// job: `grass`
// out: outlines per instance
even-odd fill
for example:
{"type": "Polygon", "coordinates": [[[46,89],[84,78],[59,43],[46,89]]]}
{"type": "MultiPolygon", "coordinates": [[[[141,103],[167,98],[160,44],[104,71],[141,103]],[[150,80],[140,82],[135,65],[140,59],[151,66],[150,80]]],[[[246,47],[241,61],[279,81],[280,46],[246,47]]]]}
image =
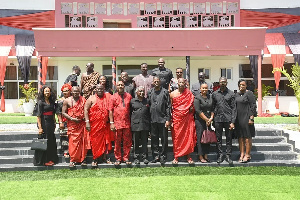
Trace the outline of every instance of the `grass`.
{"type": "Polygon", "coordinates": [[[198,199],[239,199],[247,197],[247,199],[298,199],[300,192],[298,188],[298,184],[300,180],[300,169],[289,167],[238,167],[234,168],[200,167],[180,167],[178,168],[142,168],[122,169],[76,170],[74,171],[66,170],[16,172],[4,172],[0,173],[0,199],[92,199],[198,199]]]}
{"type": "Polygon", "coordinates": [[[26,118],[24,114],[24,116],[19,115],[15,116],[3,115],[1,113],[0,118],[0,124],[32,124],[37,123],[37,117],[35,116],[26,116],[26,118]]]}
{"type": "Polygon", "coordinates": [[[256,117],[255,120],[255,124],[298,124],[298,117],[284,117],[278,116],[275,116],[271,117],[256,117]]]}

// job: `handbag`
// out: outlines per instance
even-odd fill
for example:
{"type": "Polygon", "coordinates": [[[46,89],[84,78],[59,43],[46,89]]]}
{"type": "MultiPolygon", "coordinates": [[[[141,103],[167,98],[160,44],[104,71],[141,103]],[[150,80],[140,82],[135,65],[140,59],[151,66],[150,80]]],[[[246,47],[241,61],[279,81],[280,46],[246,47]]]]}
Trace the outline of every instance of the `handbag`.
{"type": "Polygon", "coordinates": [[[31,150],[35,150],[46,151],[47,149],[47,140],[49,139],[45,139],[33,138],[33,140],[31,146],[31,150]]]}
{"type": "Polygon", "coordinates": [[[204,144],[208,144],[217,143],[217,139],[216,134],[213,130],[209,130],[207,126],[207,129],[203,131],[203,133],[201,139],[201,143],[204,144]]]}

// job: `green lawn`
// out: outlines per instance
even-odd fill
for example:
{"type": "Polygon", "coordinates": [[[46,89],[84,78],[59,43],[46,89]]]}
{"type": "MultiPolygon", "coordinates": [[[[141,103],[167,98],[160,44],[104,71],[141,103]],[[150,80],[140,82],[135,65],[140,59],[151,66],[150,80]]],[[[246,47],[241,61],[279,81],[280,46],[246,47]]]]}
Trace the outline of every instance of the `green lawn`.
{"type": "Polygon", "coordinates": [[[289,167],[238,167],[234,168],[202,167],[182,167],[178,168],[147,168],[119,169],[78,170],[72,171],[68,170],[17,172],[6,172],[0,173],[0,199],[88,199],[181,199],[273,199],[299,199],[300,195],[299,185],[300,179],[300,169],[289,167]]]}

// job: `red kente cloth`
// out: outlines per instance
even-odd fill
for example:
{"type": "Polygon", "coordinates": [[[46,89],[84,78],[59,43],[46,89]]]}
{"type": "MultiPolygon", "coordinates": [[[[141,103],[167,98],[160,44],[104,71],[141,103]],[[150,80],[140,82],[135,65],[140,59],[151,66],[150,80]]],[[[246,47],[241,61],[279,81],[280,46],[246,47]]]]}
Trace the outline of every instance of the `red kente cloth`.
{"type": "Polygon", "coordinates": [[[91,146],[92,146],[93,159],[97,159],[98,158],[105,152],[106,142],[105,137],[106,139],[107,131],[107,123],[109,114],[108,110],[108,106],[109,102],[105,95],[101,98],[96,95],[98,94],[95,94],[96,98],[96,103],[90,108],[89,113],[89,117],[91,129],[89,133],[90,133],[91,146]]]}
{"type": "Polygon", "coordinates": [[[116,129],[130,128],[130,101],[132,98],[130,94],[125,92],[124,91],[123,97],[117,93],[111,96],[110,105],[109,111],[110,110],[114,111],[113,112],[114,124],[116,129]],[[124,99],[124,103],[123,101],[124,99]]]}
{"type": "Polygon", "coordinates": [[[175,97],[172,101],[172,118],[173,124],[172,133],[173,145],[174,157],[176,158],[192,153],[196,144],[196,136],[195,123],[194,119],[193,112],[190,112],[190,107],[193,106],[194,97],[191,91],[186,88],[183,93],[179,96],[175,97]]]}
{"type": "MultiPolygon", "coordinates": [[[[82,162],[85,158],[87,151],[86,147],[85,130],[85,124],[84,120],[81,121],[83,122],[78,123],[68,120],[67,124],[68,126],[68,131],[67,133],[69,137],[69,147],[70,161],[73,162],[82,162]]],[[[72,117],[73,118],[83,119],[84,118],[84,111],[85,99],[81,96],[78,101],[73,106],[73,107],[68,108],[68,115],[72,117]]]]}

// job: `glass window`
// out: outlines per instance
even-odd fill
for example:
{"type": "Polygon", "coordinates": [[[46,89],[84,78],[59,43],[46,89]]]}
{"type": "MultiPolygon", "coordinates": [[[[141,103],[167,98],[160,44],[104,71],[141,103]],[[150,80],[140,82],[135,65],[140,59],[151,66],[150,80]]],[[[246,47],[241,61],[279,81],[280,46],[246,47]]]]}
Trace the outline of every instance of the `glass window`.
{"type": "MultiPolygon", "coordinates": [[[[198,70],[198,74],[201,72],[204,72],[205,74],[205,79],[210,79],[210,69],[200,68],[198,70]]],[[[197,76],[198,76],[199,75],[197,75],[197,76]]]]}
{"type": "Polygon", "coordinates": [[[239,67],[239,78],[253,78],[253,76],[250,64],[240,64],[239,67]]]}
{"type": "Polygon", "coordinates": [[[103,22],[103,28],[131,28],[131,23],[126,23],[110,22],[103,22]]]}
{"type": "Polygon", "coordinates": [[[221,69],[221,77],[226,77],[226,69],[221,69]]]}
{"type": "Polygon", "coordinates": [[[58,71],[57,66],[48,66],[47,69],[47,73],[46,80],[58,80],[58,71]]]}
{"type": "Polygon", "coordinates": [[[221,77],[226,77],[228,79],[232,79],[232,69],[228,68],[221,68],[221,77]]]}
{"type": "Polygon", "coordinates": [[[4,82],[5,89],[4,92],[5,99],[18,99],[18,82],[4,82]]]}
{"type": "MultiPolygon", "coordinates": [[[[37,66],[30,66],[29,76],[29,80],[37,80],[38,77],[38,73],[37,66]]],[[[18,80],[24,80],[23,76],[19,67],[18,68],[18,80]]]]}
{"type": "Polygon", "coordinates": [[[5,76],[5,80],[16,80],[17,78],[17,66],[7,66],[6,69],[5,76]]]}
{"type": "MultiPolygon", "coordinates": [[[[24,97],[24,96],[19,88],[19,85],[23,85],[24,84],[22,74],[20,69],[16,66],[7,66],[5,81],[5,87],[6,85],[5,94],[5,98],[8,99],[16,99],[24,97]]],[[[57,96],[58,68],[57,66],[48,66],[47,69],[46,85],[50,86],[53,90],[56,96],[57,96]]],[[[38,86],[38,70],[37,66],[30,66],[29,81],[30,82],[34,82],[33,85],[36,89],[38,86]]]]}
{"type": "Polygon", "coordinates": [[[226,75],[227,79],[232,79],[231,69],[227,69],[227,77],[226,75]]]}

